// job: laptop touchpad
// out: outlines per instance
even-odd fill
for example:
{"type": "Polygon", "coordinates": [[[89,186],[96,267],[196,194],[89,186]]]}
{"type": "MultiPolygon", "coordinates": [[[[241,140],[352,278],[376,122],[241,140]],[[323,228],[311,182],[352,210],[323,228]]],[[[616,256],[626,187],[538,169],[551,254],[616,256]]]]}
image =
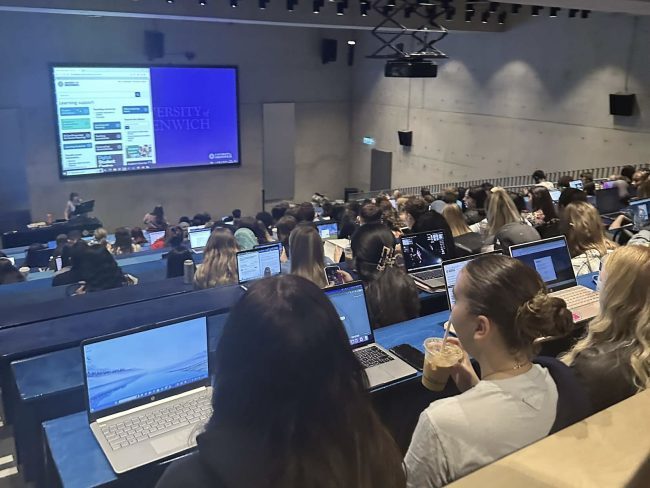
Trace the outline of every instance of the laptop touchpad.
{"type": "Polygon", "coordinates": [[[200,433],[201,429],[187,428],[189,429],[184,429],[151,441],[151,445],[158,454],[161,454],[172,451],[177,451],[196,446],[196,436],[200,433]]]}

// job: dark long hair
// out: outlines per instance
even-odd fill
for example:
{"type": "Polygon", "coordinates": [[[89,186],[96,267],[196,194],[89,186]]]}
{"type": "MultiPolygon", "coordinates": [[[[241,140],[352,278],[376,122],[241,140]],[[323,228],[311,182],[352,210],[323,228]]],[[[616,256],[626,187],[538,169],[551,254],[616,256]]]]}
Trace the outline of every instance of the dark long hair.
{"type": "Polygon", "coordinates": [[[254,445],[240,454],[247,457],[246,466],[262,471],[267,486],[289,488],[353,487],[358,488],[392,488],[405,486],[405,478],[401,465],[401,456],[396,445],[374,411],[367,392],[367,376],[350,348],[348,338],[336,310],[318,287],[304,278],[288,275],[261,280],[255,283],[231,311],[216,353],[213,407],[214,413],[199,441],[199,449],[203,459],[210,460],[220,446],[241,445],[240,440],[245,438],[254,445]]]}
{"type": "Polygon", "coordinates": [[[133,252],[133,240],[131,236],[131,232],[128,228],[124,227],[120,227],[115,230],[115,241],[113,245],[114,252],[117,254],[127,254],[133,252]]]}
{"type": "Polygon", "coordinates": [[[25,281],[25,277],[20,272],[11,262],[10,260],[3,256],[0,260],[0,285],[21,282],[25,281]]]}
{"type": "Polygon", "coordinates": [[[544,221],[547,222],[558,218],[552,198],[548,189],[542,186],[537,186],[530,189],[532,209],[534,211],[541,210],[544,214],[544,221]]]}
{"type": "Polygon", "coordinates": [[[356,269],[366,286],[366,294],[373,327],[380,327],[407,320],[417,317],[420,311],[420,303],[417,288],[411,277],[407,275],[403,269],[395,265],[386,267],[382,270],[378,266],[384,246],[394,251],[395,241],[392,232],[383,224],[374,223],[365,225],[358,229],[352,237],[351,246],[356,269]]]}
{"type": "Polygon", "coordinates": [[[120,287],[126,283],[125,276],[109,251],[102,245],[97,244],[87,246],[85,250],[78,256],[80,276],[81,280],[86,282],[85,290],[88,292],[104,290],[120,287]]]}

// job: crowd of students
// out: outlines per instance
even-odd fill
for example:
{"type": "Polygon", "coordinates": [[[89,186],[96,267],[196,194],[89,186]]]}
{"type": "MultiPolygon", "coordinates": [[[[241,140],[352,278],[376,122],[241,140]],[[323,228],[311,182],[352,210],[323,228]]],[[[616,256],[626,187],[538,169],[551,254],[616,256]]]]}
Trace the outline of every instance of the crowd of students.
{"type": "MultiPolygon", "coordinates": [[[[464,350],[464,359],[453,367],[452,379],[462,394],[434,402],[422,412],[405,458],[373,409],[367,391],[367,378],[352,353],[338,314],[320,289],[330,286],[323,268],[332,262],[324,254],[324,244],[313,222],[323,219],[339,222],[339,238],[350,238],[350,253],[338,274],[343,281],[362,280],[374,329],[417,317],[421,311],[417,286],[402,266],[397,236],[443,228],[453,237],[455,255],[468,255],[560,235],[566,236],[576,275],[599,271],[600,314],[587,325],[585,336],[560,357],[585,391],[590,413],[602,410],[650,386],[650,247],[641,238],[622,246],[608,237],[597,210],[586,199],[594,180],[583,174],[584,191],[566,187],[555,205],[548,190],[555,187],[540,170],[533,175],[537,184],[521,195],[488,184],[466,189],[452,188],[435,196],[424,190],[417,196],[381,195],[372,200],[342,204],[324,201],[279,204],[250,218],[235,209],[229,217],[215,221],[205,213],[169,226],[161,206],[145,216],[145,227],[166,233],[152,248],[168,248],[168,277],[182,275],[184,262],[191,258],[186,232],[191,223],[213,229],[193,278],[196,289],[237,284],[237,252],[276,240],[282,243],[282,266],[287,275],[257,281],[231,311],[218,347],[212,419],[199,437],[197,454],[172,464],[157,486],[264,486],[439,487],[552,433],[568,409],[557,376],[535,357],[540,337],[564,336],[574,331],[573,317],[563,300],[550,296],[538,273],[518,261],[501,255],[485,255],[470,262],[460,273],[454,289],[456,302],[450,316],[458,339],[449,339],[464,350]]],[[[138,252],[145,239],[141,229],[118,228],[112,245],[101,228],[89,244],[73,233],[58,239],[54,255],[61,256],[67,269],[54,277],[55,282],[76,284],[76,294],[131,284],[134,279],[122,273],[113,256],[138,252]]],[[[612,181],[621,181],[619,196],[626,202],[633,187],[638,198],[649,197],[650,171],[627,169],[612,181]]],[[[0,256],[0,283],[19,281],[21,274],[0,256]]],[[[568,185],[565,177],[556,186],[568,185]]]]}

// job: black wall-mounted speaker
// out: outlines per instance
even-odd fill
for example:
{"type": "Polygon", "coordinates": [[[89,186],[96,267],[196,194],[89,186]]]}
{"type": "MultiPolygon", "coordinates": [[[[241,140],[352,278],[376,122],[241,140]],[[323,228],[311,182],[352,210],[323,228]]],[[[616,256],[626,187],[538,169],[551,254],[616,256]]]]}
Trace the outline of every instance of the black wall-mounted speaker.
{"type": "Polygon", "coordinates": [[[145,52],[147,59],[152,60],[163,58],[165,55],[165,35],[163,32],[155,31],[145,31],[145,38],[144,42],[145,52]]]}
{"type": "Polygon", "coordinates": [[[636,94],[610,94],[610,114],[620,116],[633,116],[636,103],[636,94]]]}
{"type": "Polygon", "coordinates": [[[323,39],[321,43],[321,59],[323,64],[337,61],[337,57],[338,41],[334,39],[323,39]]]}
{"type": "Polygon", "coordinates": [[[413,132],[411,131],[398,131],[399,142],[401,146],[410,147],[412,146],[412,140],[413,132]]]}

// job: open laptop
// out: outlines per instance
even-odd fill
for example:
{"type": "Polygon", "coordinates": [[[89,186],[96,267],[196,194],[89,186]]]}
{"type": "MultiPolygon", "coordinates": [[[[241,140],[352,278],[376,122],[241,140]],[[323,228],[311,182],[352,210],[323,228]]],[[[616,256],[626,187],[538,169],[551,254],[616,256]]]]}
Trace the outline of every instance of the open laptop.
{"type": "Polygon", "coordinates": [[[114,471],[122,473],[186,450],[196,446],[196,435],[201,432],[211,413],[211,392],[208,361],[207,317],[201,316],[132,330],[82,342],[86,405],[90,428],[114,471]]]}
{"type": "Polygon", "coordinates": [[[277,275],[281,273],[280,255],[277,244],[272,244],[263,246],[250,250],[238,252],[236,256],[238,269],[238,280],[240,285],[244,285],[253,281],[263,278],[277,275]]]}
{"type": "Polygon", "coordinates": [[[154,244],[155,242],[161,238],[164,238],[165,234],[165,231],[150,231],[152,232],[148,232],[147,238],[150,246],[154,244]]]}
{"type": "Polygon", "coordinates": [[[561,196],[561,190],[550,190],[549,193],[554,203],[558,203],[559,200],[561,196]]]}
{"type": "Polygon", "coordinates": [[[635,231],[638,231],[642,228],[650,224],[650,198],[645,199],[630,201],[629,208],[631,215],[634,228],[635,231]]]}
{"type": "Polygon", "coordinates": [[[197,228],[188,231],[188,234],[191,248],[193,253],[199,254],[203,253],[212,232],[210,228],[202,228],[197,228]]]}
{"type": "Polygon", "coordinates": [[[402,236],[400,240],[406,270],[415,280],[423,283],[432,288],[443,287],[445,283],[442,272],[442,262],[453,258],[454,247],[452,239],[447,231],[441,229],[402,236]]]}
{"type": "Polygon", "coordinates": [[[338,223],[334,221],[325,221],[316,224],[316,227],[322,239],[337,239],[339,230],[338,227],[338,223]]]}
{"type": "Polygon", "coordinates": [[[455,299],[453,290],[459,273],[469,262],[479,257],[483,256],[496,254],[501,255],[502,251],[493,251],[490,252],[463,257],[446,261],[442,263],[442,268],[449,308],[451,309],[455,303],[455,299]]]}
{"type": "Polygon", "coordinates": [[[574,272],[565,236],[553,238],[517,245],[510,247],[510,255],[536,270],[553,296],[564,299],[568,308],[572,313],[576,323],[594,318],[599,313],[599,293],[578,284],[574,272]]]}
{"type": "Polygon", "coordinates": [[[370,389],[416,375],[417,371],[408,364],[375,342],[369,318],[363,283],[358,281],[324,289],[324,291],[335,307],[346,330],[351,345],[356,356],[364,368],[368,377],[370,389]]]}
{"type": "Polygon", "coordinates": [[[574,180],[569,183],[570,187],[575,189],[582,190],[584,189],[584,185],[582,180],[574,180]]]}
{"type": "Polygon", "coordinates": [[[624,205],[621,203],[618,188],[611,188],[609,189],[598,190],[595,192],[596,200],[596,206],[600,215],[615,219],[619,214],[624,205]]]}

